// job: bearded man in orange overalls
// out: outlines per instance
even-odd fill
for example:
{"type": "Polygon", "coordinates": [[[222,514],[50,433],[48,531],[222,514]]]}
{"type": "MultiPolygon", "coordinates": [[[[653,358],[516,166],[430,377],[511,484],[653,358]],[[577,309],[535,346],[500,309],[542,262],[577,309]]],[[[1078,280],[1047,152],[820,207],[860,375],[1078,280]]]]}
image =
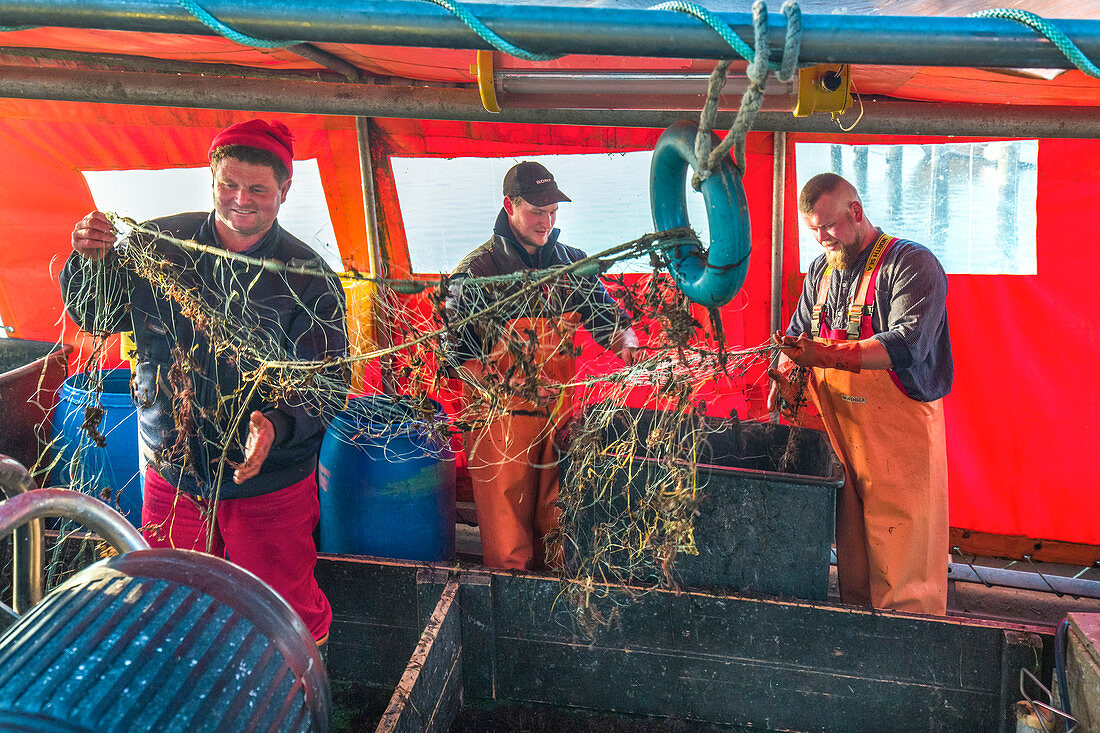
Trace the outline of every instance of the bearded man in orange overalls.
{"type": "Polygon", "coordinates": [[[797,365],[811,370],[810,390],[834,449],[845,467],[845,483],[836,500],[837,567],[842,602],[878,608],[939,615],[946,613],[948,542],[947,466],[943,398],[952,387],[953,367],[946,310],[947,277],[934,254],[922,245],[889,236],[870,224],[856,189],[842,177],[827,172],[811,179],[800,193],[799,210],[803,220],[826,251],[811,264],[787,333],[772,336],[782,353],[769,395],[770,410],[796,399],[788,374],[797,365]]]}

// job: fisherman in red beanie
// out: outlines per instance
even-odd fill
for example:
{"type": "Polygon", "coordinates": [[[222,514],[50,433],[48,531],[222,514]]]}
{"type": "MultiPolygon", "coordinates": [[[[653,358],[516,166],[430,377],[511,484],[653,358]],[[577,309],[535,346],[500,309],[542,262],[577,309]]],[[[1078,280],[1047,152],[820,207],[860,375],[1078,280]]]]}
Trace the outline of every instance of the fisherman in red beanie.
{"type": "MultiPolygon", "coordinates": [[[[103,214],[95,210],[72,231],[72,252],[60,277],[68,311],[80,327],[95,333],[133,331],[137,350],[132,383],[142,444],[147,460],[141,526],[150,546],[208,550],[253,572],[280,593],[297,612],[320,645],[327,639],[332,612],[314,577],[316,551],[311,534],[319,519],[315,470],[326,418],[342,407],[348,389],[339,370],[316,374],[322,387],[269,397],[244,373],[257,367],[255,352],[223,336],[226,331],[260,349],[265,360],[318,362],[347,355],[343,291],[335,276],[286,274],[257,264],[188,252],[162,238],[134,233],[131,238],[179,268],[178,285],[211,306],[220,323],[192,322],[192,309],[128,267],[114,247],[116,232],[103,214]],[[106,296],[90,297],[101,282],[119,283],[106,296]],[[211,332],[224,334],[212,344],[211,332]]],[[[290,189],[293,164],[292,134],[284,124],[255,119],[233,125],[215,135],[208,152],[213,179],[213,212],[181,214],[154,220],[146,228],[260,260],[301,264],[321,274],[329,270],[316,252],[281,228],[275,218],[290,189]]]]}
{"type": "Polygon", "coordinates": [[[273,226],[280,206],[285,200],[290,187],[293,152],[291,134],[288,128],[280,122],[269,123],[255,119],[228,127],[213,139],[208,153],[214,177],[214,196],[216,223],[222,246],[230,251],[243,252],[257,242],[273,226]]]}

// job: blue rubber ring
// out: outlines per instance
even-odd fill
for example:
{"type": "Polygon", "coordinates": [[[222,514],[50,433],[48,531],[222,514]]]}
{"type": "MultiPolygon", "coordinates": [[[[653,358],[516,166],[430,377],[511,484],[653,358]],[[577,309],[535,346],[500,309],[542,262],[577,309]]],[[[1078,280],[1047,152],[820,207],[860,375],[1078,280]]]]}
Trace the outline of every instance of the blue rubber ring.
{"type": "MultiPolygon", "coordinates": [[[[692,301],[708,307],[717,307],[729,302],[743,286],[748,267],[751,242],[748,208],[742,181],[728,155],[703,183],[701,189],[707,213],[710,235],[710,249],[705,253],[696,245],[679,245],[673,251],[669,270],[676,283],[692,301]]],[[[650,172],[650,196],[653,219],[657,232],[690,225],[687,213],[686,184],[687,166],[697,169],[694,150],[697,125],[688,119],[672,125],[662,134],[655,145],[650,172]]],[[[715,145],[720,140],[713,132],[715,145]]]]}

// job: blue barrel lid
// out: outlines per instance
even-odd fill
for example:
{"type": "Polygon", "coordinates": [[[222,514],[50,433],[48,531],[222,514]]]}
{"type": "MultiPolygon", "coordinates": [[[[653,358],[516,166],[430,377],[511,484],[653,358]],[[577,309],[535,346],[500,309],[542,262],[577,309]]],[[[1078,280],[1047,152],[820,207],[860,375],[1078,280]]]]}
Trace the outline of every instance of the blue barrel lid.
{"type": "Polygon", "coordinates": [[[350,399],[345,409],[332,418],[328,427],[329,434],[334,434],[343,441],[358,445],[377,445],[396,438],[408,438],[440,444],[440,448],[449,447],[449,425],[441,404],[427,397],[413,397],[402,395],[366,395],[350,399]]]}
{"type": "MultiPolygon", "coordinates": [[[[130,385],[130,369],[126,368],[107,369],[99,373],[102,381],[101,404],[105,407],[133,407],[130,385]]],[[[87,405],[95,391],[93,387],[93,372],[77,372],[66,379],[61,385],[61,398],[73,404],[87,405]]]]}

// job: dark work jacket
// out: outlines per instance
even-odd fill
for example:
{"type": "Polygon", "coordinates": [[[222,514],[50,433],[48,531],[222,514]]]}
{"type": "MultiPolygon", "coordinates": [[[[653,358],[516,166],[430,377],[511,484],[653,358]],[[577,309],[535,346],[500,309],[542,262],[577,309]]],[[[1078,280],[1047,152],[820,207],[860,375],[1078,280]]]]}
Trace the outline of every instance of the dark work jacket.
{"type": "MultiPolygon", "coordinates": [[[[292,485],[314,471],[326,417],[342,406],[348,392],[339,366],[328,371],[330,389],[283,393],[277,403],[245,381],[243,373],[258,366],[257,359],[232,348],[240,339],[255,345],[265,359],[311,361],[347,355],[343,292],[336,278],[278,272],[184,249],[159,238],[151,246],[174,273],[169,279],[198,297],[224,319],[214,325],[215,343],[228,341],[231,347],[214,354],[208,334],[181,311],[180,303],[131,270],[115,250],[96,263],[73,252],[59,277],[67,310],[80,327],[94,334],[133,331],[137,358],[132,383],[142,443],[159,474],[189,494],[213,497],[220,468],[220,499],[260,496],[292,485]],[[241,461],[251,411],[261,410],[275,426],[275,442],[258,475],[239,485],[232,482],[233,464],[241,461]],[[193,424],[180,439],[177,422],[193,424]],[[222,466],[225,444],[231,447],[222,466]]],[[[318,270],[331,271],[306,244],[281,229],[277,221],[265,236],[242,255],[318,270]]],[[[214,227],[214,215],[198,212],[156,219],[148,225],[180,239],[220,247],[214,227]]],[[[302,378],[291,370],[289,378],[302,378]]]]}
{"type": "MultiPolygon", "coordinates": [[[[523,317],[553,317],[575,311],[586,328],[598,343],[607,348],[616,329],[624,329],[630,325],[628,317],[606,290],[598,277],[567,275],[542,291],[541,297],[523,296],[486,321],[475,326],[457,329],[456,340],[448,345],[447,361],[455,366],[466,360],[480,358],[491,351],[499,336],[492,324],[523,317]]],[[[469,282],[468,278],[482,278],[558,267],[576,262],[587,257],[582,250],[558,242],[559,229],[553,229],[547,242],[533,257],[513,237],[506,210],[502,208],[496,220],[492,237],[473,251],[455,268],[447,300],[449,319],[455,321],[496,302],[522,287],[522,283],[469,282]]]]}

